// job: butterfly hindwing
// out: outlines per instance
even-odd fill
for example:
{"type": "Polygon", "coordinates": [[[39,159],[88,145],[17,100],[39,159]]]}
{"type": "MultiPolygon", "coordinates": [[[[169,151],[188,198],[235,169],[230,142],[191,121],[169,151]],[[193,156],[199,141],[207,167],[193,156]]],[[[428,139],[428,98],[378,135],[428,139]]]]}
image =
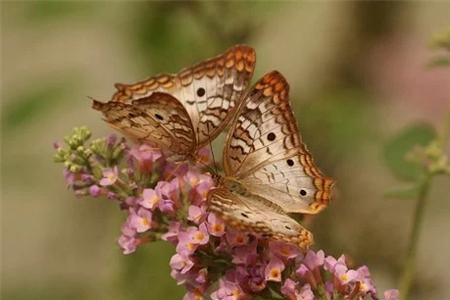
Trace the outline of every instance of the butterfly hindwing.
{"type": "Polygon", "coordinates": [[[179,101],[172,96],[168,94],[157,92],[149,96],[132,101],[130,104],[121,102],[111,101],[106,103],[102,103],[94,100],[93,104],[94,108],[101,111],[105,117],[106,122],[127,136],[139,142],[147,143],[157,147],[169,150],[173,153],[182,154],[192,152],[195,146],[195,140],[194,133],[189,116],[184,108],[179,101]]]}
{"type": "Polygon", "coordinates": [[[224,165],[226,175],[234,177],[248,190],[264,199],[268,199],[280,207],[286,212],[305,213],[316,213],[325,207],[329,199],[332,181],[324,177],[315,165],[300,136],[288,97],[289,89],[288,83],[280,73],[275,71],[265,75],[246,96],[231,126],[224,152],[224,165]]]}
{"type": "Polygon", "coordinates": [[[226,221],[229,225],[238,229],[260,235],[264,237],[283,241],[295,244],[304,249],[308,248],[313,242],[312,234],[293,219],[282,212],[273,207],[265,205],[261,199],[256,199],[251,196],[245,196],[234,193],[225,188],[218,188],[209,192],[208,199],[209,209],[226,221]]]}

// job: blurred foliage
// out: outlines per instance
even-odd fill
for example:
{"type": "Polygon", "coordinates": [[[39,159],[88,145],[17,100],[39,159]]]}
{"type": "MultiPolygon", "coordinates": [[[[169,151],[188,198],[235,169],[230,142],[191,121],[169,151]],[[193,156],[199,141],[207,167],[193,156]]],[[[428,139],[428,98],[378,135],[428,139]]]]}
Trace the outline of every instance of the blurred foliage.
{"type": "Polygon", "coordinates": [[[184,62],[204,59],[206,53],[219,53],[224,49],[239,43],[247,43],[257,34],[257,30],[268,12],[272,12],[284,4],[280,2],[256,2],[220,1],[213,3],[202,1],[171,1],[167,2],[148,2],[141,6],[136,6],[135,18],[129,29],[128,34],[133,36],[134,43],[144,62],[143,71],[148,67],[152,67],[160,72],[176,72],[184,62]],[[195,51],[182,51],[185,49],[195,49],[195,51]],[[251,11],[253,18],[247,17],[251,11]]]}
{"type": "Polygon", "coordinates": [[[445,32],[440,33],[435,35],[431,43],[431,47],[436,50],[440,50],[445,53],[434,54],[436,55],[434,56],[429,64],[430,67],[446,66],[450,66],[450,29],[445,32]]]}
{"type": "Polygon", "coordinates": [[[63,100],[71,87],[71,81],[67,80],[62,83],[58,82],[54,82],[46,84],[41,82],[41,85],[31,89],[27,89],[4,105],[3,109],[4,117],[2,120],[2,126],[5,133],[12,133],[16,130],[20,129],[24,125],[32,123],[38,119],[41,115],[45,115],[51,110],[62,104],[63,100]]]}
{"type": "Polygon", "coordinates": [[[151,243],[148,247],[141,247],[137,252],[125,257],[121,262],[122,268],[118,278],[118,291],[122,294],[124,299],[142,299],[143,295],[148,295],[146,299],[150,299],[150,294],[152,299],[166,299],[169,291],[171,299],[181,299],[184,294],[184,287],[176,286],[174,281],[164,280],[160,277],[167,278],[170,273],[169,261],[171,256],[175,253],[172,245],[163,241],[151,243]]]}
{"type": "MultiPolygon", "coordinates": [[[[61,36],[72,36],[80,44],[98,51],[83,35],[95,30],[113,38],[110,47],[122,46],[125,53],[110,60],[123,62],[127,67],[118,66],[121,78],[138,79],[159,72],[175,72],[191,63],[220,52],[234,43],[245,43],[256,46],[273,45],[269,58],[258,57],[259,61],[283,55],[285,47],[298,47],[298,55],[292,58],[292,69],[297,68],[297,61],[308,60],[310,53],[318,49],[304,50],[318,34],[326,34],[335,60],[313,68],[325,68],[331,79],[314,78],[325,82],[316,90],[309,91],[311,101],[295,103],[295,110],[304,139],[324,173],[337,178],[338,195],[329,208],[310,224],[321,247],[336,255],[346,252],[359,264],[368,263],[369,267],[378,266],[379,276],[393,286],[391,278],[399,273],[407,222],[404,217],[409,211],[404,202],[382,201],[374,191],[380,194],[394,183],[382,167],[383,161],[378,155],[384,147],[384,136],[393,136],[391,113],[402,125],[413,105],[400,112],[391,112],[391,106],[380,107],[383,102],[365,75],[367,54],[394,31],[411,34],[414,30],[410,23],[413,16],[406,14],[413,5],[408,2],[350,2],[334,6],[330,3],[323,4],[336,12],[330,15],[322,15],[321,4],[273,1],[240,1],[122,2],[35,1],[11,2],[2,5],[2,30],[19,39],[45,38],[56,27],[61,36]],[[295,18],[294,9],[313,16],[307,36],[298,35],[300,27],[305,25],[300,16],[294,22],[283,24],[284,17],[295,18]],[[316,32],[316,25],[322,24],[330,16],[349,26],[328,28],[326,32],[316,32]],[[274,45],[269,30],[279,28],[286,40],[286,44],[274,45]],[[340,41],[334,39],[342,29],[346,33],[340,41]],[[84,25],[87,29],[82,33],[75,31],[84,25]]],[[[37,74],[31,82],[26,75],[2,69],[2,76],[14,76],[15,87],[2,90],[2,171],[6,181],[8,215],[14,216],[9,235],[4,238],[9,244],[39,236],[43,241],[14,244],[5,261],[15,276],[2,287],[2,296],[7,299],[180,299],[183,292],[169,276],[169,258],[173,250],[167,243],[152,244],[129,256],[122,256],[114,245],[114,236],[118,235],[119,227],[107,228],[96,225],[105,220],[112,210],[100,209],[110,203],[73,203],[63,191],[59,168],[50,167],[50,144],[48,153],[39,153],[34,145],[56,139],[55,132],[43,132],[38,130],[78,125],[95,118],[99,131],[107,129],[98,116],[90,112],[89,104],[78,97],[91,94],[96,85],[111,85],[101,76],[112,69],[90,60],[82,69],[84,78],[67,76],[74,72],[71,66],[49,76],[41,76],[36,66],[30,64],[29,71],[37,74]],[[56,227],[34,222],[36,218],[64,220],[71,230],[85,231],[63,241],[70,246],[61,249],[60,240],[66,234],[56,227]],[[86,273],[78,272],[73,265],[67,265],[66,256],[59,260],[49,253],[49,248],[57,252],[65,249],[75,257],[80,268],[91,267],[86,273]],[[102,275],[96,260],[117,265],[108,276],[102,275]],[[24,247],[31,251],[21,259],[30,266],[11,266],[24,247]],[[47,127],[39,126],[56,112],[61,116],[47,127]],[[111,249],[116,254],[108,261],[103,257],[105,249],[111,249]],[[24,128],[33,129],[33,139],[21,133],[24,128]],[[13,148],[9,147],[7,139],[13,135],[16,141],[13,148]],[[17,223],[24,223],[32,228],[21,229],[17,223]],[[75,112],[77,120],[66,117],[75,112]],[[73,213],[74,206],[81,214],[73,213]],[[68,126],[64,122],[77,122],[68,126]],[[20,229],[25,233],[18,237],[20,229]]],[[[417,187],[412,181],[421,176],[421,168],[407,159],[407,153],[413,144],[427,145],[435,132],[427,125],[415,125],[402,130],[385,144],[385,161],[394,174],[412,186],[390,190],[390,197],[416,197],[417,187]]],[[[439,285],[432,270],[426,269],[418,280],[417,295],[446,292],[446,288],[439,285]]],[[[448,52],[436,53],[448,50],[448,32],[435,38],[436,65],[448,65],[448,52]]],[[[4,59],[11,59],[20,64],[24,52],[14,49],[4,59]]],[[[46,48],[48,65],[52,63],[58,48],[46,48]]],[[[300,91],[295,90],[297,78],[289,78],[292,88],[293,100],[300,91]]],[[[64,54],[69,58],[79,56],[78,49],[64,54]]],[[[35,45],[30,45],[29,55],[33,55],[35,45]]],[[[100,53],[105,56],[118,54],[111,49],[111,53],[100,53]]],[[[3,42],[2,49],[10,46],[3,42]]]]}
{"type": "Polygon", "coordinates": [[[427,124],[415,124],[417,125],[412,125],[405,129],[400,133],[392,138],[385,146],[385,155],[386,163],[393,173],[395,175],[400,179],[408,181],[416,181],[422,178],[425,174],[426,170],[408,157],[408,155],[415,146],[426,146],[436,137],[436,133],[433,127],[427,124]]]}
{"type": "Polygon", "coordinates": [[[96,6],[99,4],[95,2],[87,2],[82,5],[76,1],[30,1],[26,6],[25,14],[28,21],[32,23],[40,24],[44,22],[48,22],[61,20],[70,16],[87,16],[92,13],[94,13],[96,6]]]}
{"type": "Polygon", "coordinates": [[[313,149],[313,153],[320,153],[322,164],[334,168],[346,160],[354,156],[355,152],[359,152],[364,144],[376,140],[379,129],[377,122],[377,114],[369,100],[370,96],[365,91],[358,89],[338,89],[319,96],[316,100],[307,102],[297,106],[300,123],[300,129],[306,142],[313,149]]]}

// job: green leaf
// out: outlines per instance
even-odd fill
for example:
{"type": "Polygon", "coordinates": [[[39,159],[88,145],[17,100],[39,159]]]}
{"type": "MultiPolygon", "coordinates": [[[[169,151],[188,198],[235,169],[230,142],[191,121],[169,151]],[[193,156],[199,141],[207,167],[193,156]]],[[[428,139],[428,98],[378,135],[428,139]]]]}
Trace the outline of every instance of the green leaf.
{"type": "Polygon", "coordinates": [[[415,124],[403,130],[389,141],[385,147],[385,151],[384,154],[387,165],[390,168],[394,175],[400,179],[408,181],[416,181],[425,174],[425,169],[416,162],[407,159],[407,154],[409,153],[417,146],[425,146],[431,142],[436,136],[436,132],[430,125],[424,124],[415,124]]]}
{"type": "Polygon", "coordinates": [[[390,190],[386,191],[384,195],[386,198],[401,199],[415,199],[418,197],[420,189],[419,189],[418,185],[413,185],[411,186],[399,187],[391,188],[390,190]]]}
{"type": "Polygon", "coordinates": [[[428,67],[441,67],[450,66],[450,60],[448,57],[442,56],[437,56],[432,59],[428,65],[428,67]]]}

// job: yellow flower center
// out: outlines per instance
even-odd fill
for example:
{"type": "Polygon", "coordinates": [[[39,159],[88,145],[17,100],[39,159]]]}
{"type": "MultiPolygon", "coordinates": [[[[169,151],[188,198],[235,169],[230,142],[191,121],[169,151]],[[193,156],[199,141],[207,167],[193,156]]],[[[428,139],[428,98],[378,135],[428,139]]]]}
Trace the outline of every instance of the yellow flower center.
{"type": "Polygon", "coordinates": [[[141,218],[141,220],[142,224],[148,226],[150,223],[148,219],[146,218],[141,218]]]}
{"type": "Polygon", "coordinates": [[[154,205],[158,202],[159,198],[156,194],[154,195],[150,198],[150,202],[153,206],[154,205]]]}
{"type": "Polygon", "coordinates": [[[345,281],[344,282],[348,280],[348,278],[347,274],[344,274],[340,275],[340,277],[341,281],[345,281]]]}
{"type": "Polygon", "coordinates": [[[194,244],[190,243],[186,243],[188,244],[186,246],[189,251],[192,251],[194,248],[194,244]]]}
{"type": "Polygon", "coordinates": [[[276,279],[280,277],[280,273],[278,269],[272,269],[270,273],[271,277],[272,278],[276,279]]]}
{"type": "Polygon", "coordinates": [[[368,286],[363,282],[360,282],[360,288],[359,288],[361,292],[366,292],[368,290],[368,286]]]}
{"type": "Polygon", "coordinates": [[[237,288],[233,290],[232,295],[234,299],[238,300],[241,294],[241,291],[237,288]]]}
{"type": "Polygon", "coordinates": [[[205,235],[204,236],[203,232],[199,231],[197,233],[196,231],[195,238],[196,240],[200,241],[204,239],[205,235]]]}
{"type": "Polygon", "coordinates": [[[222,232],[223,230],[224,229],[222,224],[214,224],[214,226],[212,228],[213,232],[222,232]]]}

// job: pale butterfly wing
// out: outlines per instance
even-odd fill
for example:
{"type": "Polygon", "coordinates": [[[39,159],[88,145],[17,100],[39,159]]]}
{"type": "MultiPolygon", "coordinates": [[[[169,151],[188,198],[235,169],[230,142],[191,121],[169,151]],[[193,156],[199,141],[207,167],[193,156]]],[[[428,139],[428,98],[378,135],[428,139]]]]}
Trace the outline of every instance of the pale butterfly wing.
{"type": "Polygon", "coordinates": [[[172,96],[168,94],[157,92],[149,96],[127,103],[112,101],[105,103],[93,100],[93,108],[102,112],[105,117],[105,121],[111,125],[111,126],[137,142],[144,142],[154,146],[169,150],[174,153],[183,155],[187,153],[191,153],[196,148],[194,132],[190,118],[186,110],[179,101],[172,96]]]}
{"type": "Polygon", "coordinates": [[[283,76],[275,71],[264,76],[246,96],[231,126],[224,152],[224,166],[226,176],[232,177],[248,191],[254,195],[270,201],[287,213],[317,213],[325,207],[329,200],[333,181],[323,176],[314,163],[311,156],[302,142],[288,98],[289,87],[283,76]]]}
{"type": "Polygon", "coordinates": [[[259,199],[253,196],[246,196],[237,194],[232,192],[226,188],[218,188],[209,192],[208,196],[209,210],[221,216],[230,226],[269,238],[296,244],[303,249],[307,249],[313,242],[312,234],[293,219],[281,211],[267,204],[265,199],[259,199]]]}
{"type": "Polygon", "coordinates": [[[168,93],[180,101],[185,108],[191,120],[195,134],[195,144],[197,149],[207,144],[217,136],[223,129],[227,125],[247,88],[252,77],[256,59],[254,50],[250,47],[243,45],[238,45],[229,49],[223,54],[202,62],[189,68],[184,69],[176,74],[162,74],[134,84],[116,84],[117,92],[112,96],[112,101],[126,103],[130,103],[134,100],[149,96],[156,92],[168,93]]]}

